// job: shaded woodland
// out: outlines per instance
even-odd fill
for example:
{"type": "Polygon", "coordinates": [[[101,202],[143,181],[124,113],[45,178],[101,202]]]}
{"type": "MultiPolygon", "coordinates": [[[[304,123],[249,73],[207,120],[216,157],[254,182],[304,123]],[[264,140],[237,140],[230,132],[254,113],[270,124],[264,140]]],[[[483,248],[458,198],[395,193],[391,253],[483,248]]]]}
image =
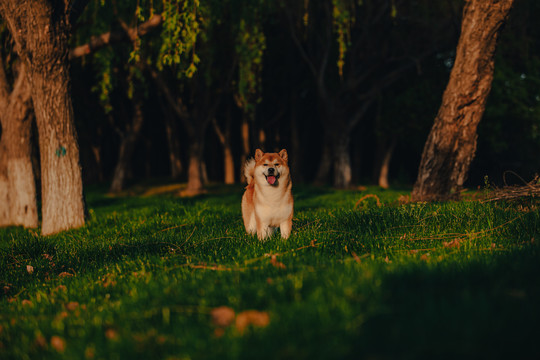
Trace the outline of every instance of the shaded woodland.
{"type": "MultiPolygon", "coordinates": [[[[118,1],[65,1],[60,10],[57,3],[43,0],[26,1],[17,8],[2,0],[1,108],[8,109],[10,97],[19,96],[17,119],[5,120],[16,112],[2,109],[0,172],[9,183],[8,161],[11,140],[25,138],[25,148],[11,151],[27,153],[24,179],[35,179],[38,196],[65,201],[47,190],[47,183],[81,166],[83,184],[105,183],[112,192],[120,192],[132,182],[155,177],[187,183],[182,195],[200,194],[209,182],[232,184],[241,182],[241,165],[258,147],[268,152],[288,148],[294,182],[348,188],[372,182],[381,186],[420,184],[419,168],[430,162],[421,157],[431,128],[450,103],[463,111],[459,118],[474,119],[462,126],[470,132],[469,141],[450,141],[450,147],[466,153],[441,158],[434,183],[450,182],[435,199],[455,198],[463,187],[483,186],[486,175],[493,182],[501,181],[504,171],[512,171],[530,180],[540,167],[540,100],[539,27],[535,21],[540,5],[532,0],[518,2],[481,0],[458,1],[344,0],[312,1],[176,0],[128,2],[118,1]],[[462,98],[462,104],[446,95],[462,51],[467,60],[473,47],[478,46],[478,62],[486,67],[467,64],[488,77],[479,97],[462,98]],[[50,93],[42,83],[54,85],[68,72],[72,80],[65,82],[68,121],[56,124],[47,117],[55,112],[46,108],[52,102],[35,100],[50,93]],[[36,36],[24,26],[36,26],[30,20],[39,4],[43,5],[42,18],[50,20],[36,36]],[[468,17],[478,13],[492,21],[490,25],[474,20],[475,27],[469,29],[475,45],[464,45],[468,17]],[[38,47],[51,40],[49,51],[37,64],[38,47]],[[17,135],[10,135],[10,123],[25,124],[17,135]],[[461,169],[458,175],[442,169],[446,166],[461,169]],[[72,155],[71,165],[62,170],[61,163],[72,155]],[[498,10],[487,17],[485,9],[498,10]]],[[[478,74],[465,70],[457,78],[456,89],[472,94],[478,74]],[[462,80],[472,76],[470,84],[462,80]]],[[[77,212],[56,230],[78,225],[81,204],[74,204],[77,212]]],[[[61,184],[81,198],[75,171],[71,176],[74,185],[61,184]]],[[[34,227],[37,223],[36,214],[30,220],[5,222],[34,227]]],[[[451,137],[444,135],[434,142],[436,148],[451,137]]],[[[60,207],[52,202],[50,212],[60,207]]]]}

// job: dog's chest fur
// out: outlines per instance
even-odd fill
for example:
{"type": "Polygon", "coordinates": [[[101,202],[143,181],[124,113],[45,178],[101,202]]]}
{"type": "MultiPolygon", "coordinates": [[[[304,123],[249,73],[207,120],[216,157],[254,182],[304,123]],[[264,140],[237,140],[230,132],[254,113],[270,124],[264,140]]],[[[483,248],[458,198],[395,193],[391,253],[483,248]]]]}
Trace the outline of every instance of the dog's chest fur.
{"type": "Polygon", "coordinates": [[[293,206],[290,195],[290,186],[281,186],[277,188],[273,188],[265,186],[261,186],[255,185],[254,199],[255,211],[258,217],[269,223],[272,226],[279,226],[279,224],[289,218],[293,210],[293,206]]]}

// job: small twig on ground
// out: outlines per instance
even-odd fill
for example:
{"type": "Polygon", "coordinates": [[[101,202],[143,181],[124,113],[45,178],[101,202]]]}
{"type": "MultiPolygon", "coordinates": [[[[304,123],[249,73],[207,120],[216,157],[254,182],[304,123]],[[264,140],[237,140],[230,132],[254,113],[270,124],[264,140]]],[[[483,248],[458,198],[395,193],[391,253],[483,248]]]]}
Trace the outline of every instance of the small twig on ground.
{"type": "MultiPolygon", "coordinates": [[[[496,188],[492,191],[486,195],[486,199],[481,202],[510,201],[525,198],[540,198],[540,179],[538,175],[531,181],[527,183],[520,177],[517,174],[513,173],[515,175],[524,182],[525,185],[511,185],[513,186],[505,185],[503,188],[496,188]]],[[[506,174],[505,172],[504,181],[506,185],[506,175],[506,174]]]]}
{"type": "Polygon", "coordinates": [[[377,206],[380,207],[382,205],[378,196],[374,194],[368,194],[364,196],[357,201],[354,207],[354,209],[357,209],[361,202],[366,199],[369,198],[375,198],[377,203],[377,206]]]}

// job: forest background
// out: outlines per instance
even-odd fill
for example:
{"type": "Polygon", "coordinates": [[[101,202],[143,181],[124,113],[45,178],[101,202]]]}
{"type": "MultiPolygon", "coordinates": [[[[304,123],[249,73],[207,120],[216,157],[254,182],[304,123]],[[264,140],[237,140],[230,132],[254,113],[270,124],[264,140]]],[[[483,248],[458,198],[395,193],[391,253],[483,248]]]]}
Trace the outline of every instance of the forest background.
{"type": "MultiPolygon", "coordinates": [[[[361,184],[412,184],[416,178],[422,150],[439,106],[455,58],[464,1],[290,1],[195,1],[168,0],[164,1],[75,1],[73,7],[78,19],[73,25],[70,49],[71,90],[84,184],[110,182],[110,192],[121,192],[130,181],[157,177],[186,182],[194,194],[203,191],[207,182],[240,183],[242,163],[256,148],[271,151],[288,148],[295,183],[330,184],[338,188],[349,188],[361,184]]],[[[539,31],[534,19],[540,7],[534,0],[516,2],[502,32],[496,54],[494,80],[484,116],[478,129],[478,148],[465,185],[475,188],[488,181],[502,184],[504,171],[512,171],[524,179],[532,178],[540,166],[540,102],[539,31]]],[[[12,39],[4,23],[2,30],[2,58],[8,78],[15,79],[18,67],[12,39]]],[[[34,173],[40,182],[37,140],[33,142],[34,173]]],[[[38,131],[33,124],[32,136],[36,140],[38,131]]]]}

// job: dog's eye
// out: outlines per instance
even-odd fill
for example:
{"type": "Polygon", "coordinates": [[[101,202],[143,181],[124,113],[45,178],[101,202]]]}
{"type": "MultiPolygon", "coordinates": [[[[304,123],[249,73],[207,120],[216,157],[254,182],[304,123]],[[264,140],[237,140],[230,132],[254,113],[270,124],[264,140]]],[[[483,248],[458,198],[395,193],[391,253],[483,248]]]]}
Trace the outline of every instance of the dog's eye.
{"type": "Polygon", "coordinates": [[[263,166],[268,166],[268,164],[263,164],[263,166]]]}
{"type": "Polygon", "coordinates": [[[281,164],[276,164],[278,163],[274,164],[275,167],[279,166],[281,164]]]}

